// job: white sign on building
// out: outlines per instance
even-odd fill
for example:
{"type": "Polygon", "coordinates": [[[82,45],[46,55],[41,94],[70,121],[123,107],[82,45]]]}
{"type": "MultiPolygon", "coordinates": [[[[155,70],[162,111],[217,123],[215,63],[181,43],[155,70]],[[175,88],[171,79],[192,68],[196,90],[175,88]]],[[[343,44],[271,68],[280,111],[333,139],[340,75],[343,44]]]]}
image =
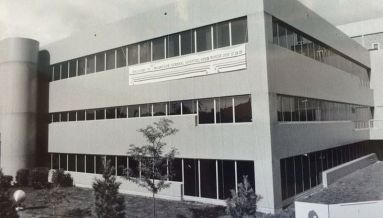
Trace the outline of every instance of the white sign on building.
{"type": "Polygon", "coordinates": [[[201,52],[184,56],[171,58],[163,60],[131,66],[129,68],[129,85],[136,85],[171,80],[186,78],[190,77],[201,76],[244,69],[247,67],[246,58],[246,44],[236,46],[228,47],[205,52],[201,52]]]}

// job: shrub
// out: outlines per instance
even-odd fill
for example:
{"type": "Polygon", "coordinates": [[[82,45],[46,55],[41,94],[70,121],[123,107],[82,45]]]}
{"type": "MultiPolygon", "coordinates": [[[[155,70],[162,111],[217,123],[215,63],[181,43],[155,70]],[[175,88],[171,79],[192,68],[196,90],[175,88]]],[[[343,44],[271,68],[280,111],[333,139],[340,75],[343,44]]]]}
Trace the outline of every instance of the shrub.
{"type": "Polygon", "coordinates": [[[228,199],[227,198],[226,205],[227,203],[226,213],[236,218],[238,217],[255,216],[257,206],[257,202],[261,199],[260,196],[256,195],[249,182],[248,181],[247,176],[243,176],[243,182],[238,184],[238,192],[235,192],[235,190],[231,190],[231,193],[232,197],[228,199]]]}
{"type": "Polygon", "coordinates": [[[4,175],[1,171],[0,180],[0,187],[3,188],[7,189],[10,188],[12,183],[13,177],[8,175],[4,175]]]}
{"type": "Polygon", "coordinates": [[[28,186],[29,174],[29,169],[19,169],[16,174],[16,184],[19,186],[28,186]]]}
{"type": "Polygon", "coordinates": [[[70,174],[71,173],[64,173],[66,172],[62,169],[58,169],[60,170],[54,170],[52,176],[52,183],[56,186],[66,187],[70,187],[73,186],[73,179],[70,174]]]}
{"type": "Polygon", "coordinates": [[[36,189],[40,189],[47,188],[48,186],[48,176],[49,172],[48,168],[40,167],[33,169],[30,176],[31,176],[31,181],[32,187],[36,189]]]}
{"type": "Polygon", "coordinates": [[[9,189],[11,185],[12,177],[13,176],[6,176],[3,174],[1,168],[0,170],[0,217],[14,218],[18,216],[15,210],[15,206],[14,202],[10,199],[10,194],[9,189]]]}
{"type": "Polygon", "coordinates": [[[119,218],[125,217],[124,208],[125,210],[124,200],[123,196],[119,195],[118,192],[120,184],[119,182],[116,182],[116,178],[114,175],[114,167],[110,166],[109,160],[104,168],[103,179],[95,179],[92,186],[94,191],[95,199],[95,210],[97,217],[104,218],[114,217],[119,218]]]}

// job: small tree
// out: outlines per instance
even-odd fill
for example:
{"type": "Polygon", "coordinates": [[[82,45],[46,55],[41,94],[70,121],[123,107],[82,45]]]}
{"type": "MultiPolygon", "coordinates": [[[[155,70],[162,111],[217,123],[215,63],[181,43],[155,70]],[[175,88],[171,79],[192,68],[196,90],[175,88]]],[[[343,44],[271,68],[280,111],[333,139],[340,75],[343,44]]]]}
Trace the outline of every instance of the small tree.
{"type": "Polygon", "coordinates": [[[172,166],[172,163],[177,152],[173,146],[166,154],[164,151],[166,144],[163,140],[166,136],[174,135],[178,130],[174,128],[171,128],[172,121],[164,118],[158,122],[154,122],[154,125],[150,125],[143,129],[137,131],[142,133],[147,143],[141,147],[131,145],[128,153],[132,158],[140,163],[141,175],[137,178],[132,176],[132,171],[128,169],[127,179],[145,188],[152,193],[153,205],[153,217],[156,217],[156,200],[155,195],[160,191],[170,186],[169,180],[174,174],[172,166]]]}
{"type": "Polygon", "coordinates": [[[19,216],[15,210],[15,205],[14,201],[11,200],[10,196],[10,192],[9,190],[10,186],[10,182],[11,180],[12,182],[12,177],[10,181],[9,179],[11,177],[3,175],[1,168],[0,169],[0,217],[15,218],[19,216]]]}
{"type": "Polygon", "coordinates": [[[45,204],[48,204],[52,206],[52,212],[54,217],[56,217],[56,212],[57,206],[65,201],[65,202],[69,202],[68,197],[69,197],[69,193],[65,191],[58,185],[55,185],[51,188],[42,190],[42,193],[45,198],[44,200],[45,204]]]}
{"type": "Polygon", "coordinates": [[[260,196],[256,195],[249,182],[247,176],[243,176],[243,182],[238,184],[238,192],[234,191],[236,190],[231,190],[231,193],[232,197],[226,200],[227,209],[226,207],[226,213],[232,216],[233,217],[237,218],[249,216],[254,216],[256,212],[257,207],[257,203],[261,198],[260,196]]]}
{"type": "Polygon", "coordinates": [[[125,216],[125,211],[124,197],[118,194],[119,187],[121,183],[117,182],[116,183],[115,170],[111,165],[109,160],[104,167],[103,176],[102,174],[103,179],[95,179],[93,186],[95,198],[95,210],[98,217],[103,218],[107,218],[112,217],[121,218],[125,216]]]}

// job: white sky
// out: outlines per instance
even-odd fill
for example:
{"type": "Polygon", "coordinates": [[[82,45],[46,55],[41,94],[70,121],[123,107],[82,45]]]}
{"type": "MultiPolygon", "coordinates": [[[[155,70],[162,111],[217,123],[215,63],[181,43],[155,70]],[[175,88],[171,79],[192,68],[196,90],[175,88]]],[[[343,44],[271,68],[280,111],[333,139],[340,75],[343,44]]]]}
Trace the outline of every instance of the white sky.
{"type": "MultiPolygon", "coordinates": [[[[42,44],[46,44],[64,38],[73,32],[96,25],[108,23],[145,11],[177,0],[0,0],[0,38],[13,37],[17,36],[37,39],[42,44]]],[[[383,17],[383,0],[298,0],[300,1],[326,19],[336,25],[372,18],[383,17]]]]}

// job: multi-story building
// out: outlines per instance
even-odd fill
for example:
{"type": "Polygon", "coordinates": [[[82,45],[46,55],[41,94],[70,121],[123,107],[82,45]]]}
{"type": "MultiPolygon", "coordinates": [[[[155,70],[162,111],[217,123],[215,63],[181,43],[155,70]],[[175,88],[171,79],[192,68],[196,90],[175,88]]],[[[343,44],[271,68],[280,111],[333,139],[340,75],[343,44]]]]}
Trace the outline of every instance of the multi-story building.
{"type": "MultiPolygon", "coordinates": [[[[2,145],[1,165],[8,172],[29,165],[28,158],[15,158],[7,155],[36,145],[48,148],[51,169],[63,168],[71,172],[77,185],[90,186],[95,175],[101,173],[104,157],[117,166],[116,175],[122,175],[121,166],[130,168],[140,177],[140,164],[127,156],[129,145],[145,143],[138,130],[164,117],[171,119],[179,132],[166,140],[168,144],[176,147],[179,153],[175,162],[175,175],[171,187],[158,194],[162,198],[193,200],[221,204],[230,196],[230,189],[235,189],[246,174],[256,191],[262,198],[258,206],[261,211],[272,212],[292,202],[295,197],[320,185],[322,171],[363,155],[369,138],[368,121],[372,118],[373,92],[370,86],[370,67],[369,52],[336,28],[295,0],[243,0],[239,2],[232,0],[196,0],[179,2],[104,26],[79,32],[65,39],[40,48],[38,65],[34,56],[25,62],[22,54],[15,56],[7,50],[19,49],[18,44],[27,44],[19,50],[28,54],[36,49],[36,42],[23,39],[3,40],[0,46],[0,78],[8,81],[10,77],[23,83],[10,83],[2,93],[10,90],[17,91],[23,84],[29,88],[22,92],[21,104],[37,102],[38,108],[18,110],[6,106],[14,102],[14,96],[0,100],[0,106],[10,110],[1,110],[2,145]],[[19,73],[27,77],[14,78],[7,72],[8,56],[15,57],[10,67],[16,72],[27,63],[39,66],[19,73]],[[2,119],[12,113],[29,112],[20,127],[9,124],[2,119]],[[18,136],[13,134],[16,129],[35,130],[35,126],[25,122],[28,118],[36,122],[38,131],[18,136]],[[38,115],[49,113],[49,120],[43,121],[38,115]],[[37,71],[39,86],[34,88],[35,77],[37,71]]],[[[144,190],[123,179],[123,192],[146,195],[144,190]]]]}

